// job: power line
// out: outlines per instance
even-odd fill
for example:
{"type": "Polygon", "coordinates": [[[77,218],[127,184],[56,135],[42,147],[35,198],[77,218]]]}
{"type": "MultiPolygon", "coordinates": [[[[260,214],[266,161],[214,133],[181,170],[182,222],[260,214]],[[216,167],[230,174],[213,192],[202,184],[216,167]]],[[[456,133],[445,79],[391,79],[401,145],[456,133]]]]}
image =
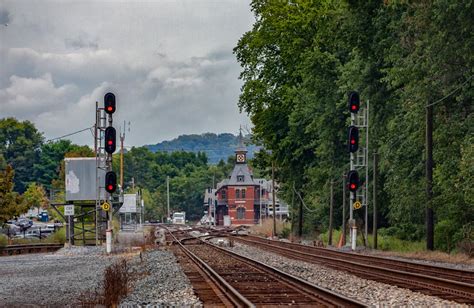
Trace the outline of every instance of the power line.
{"type": "Polygon", "coordinates": [[[315,209],[311,209],[308,207],[306,205],[304,201],[299,193],[295,188],[293,185],[293,189],[296,194],[301,201],[303,205],[306,209],[308,211],[312,213],[316,213],[318,211],[315,209]]]}
{"type": "Polygon", "coordinates": [[[57,140],[62,139],[66,137],[74,135],[85,131],[90,130],[94,127],[92,126],[93,127],[88,127],[84,129],[71,133],[58,137],[50,139],[46,141],[47,143],[50,142],[57,140]]]}
{"type": "Polygon", "coordinates": [[[429,107],[439,103],[443,101],[458,91],[474,77],[474,75],[471,75],[469,78],[458,87],[442,98],[438,100],[433,103],[426,105],[426,107],[429,107]]]}

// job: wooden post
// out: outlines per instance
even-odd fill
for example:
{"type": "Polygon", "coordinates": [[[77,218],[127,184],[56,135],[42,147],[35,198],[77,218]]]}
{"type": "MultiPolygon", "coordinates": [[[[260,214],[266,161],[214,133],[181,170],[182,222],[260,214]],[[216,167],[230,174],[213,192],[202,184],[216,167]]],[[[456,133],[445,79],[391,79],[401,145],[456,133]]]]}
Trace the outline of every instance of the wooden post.
{"type": "Polygon", "coordinates": [[[329,230],[328,241],[328,245],[332,246],[333,225],[333,201],[334,203],[333,188],[334,183],[331,179],[330,186],[330,204],[329,223],[329,230]]]}
{"type": "Polygon", "coordinates": [[[343,196],[343,202],[342,206],[343,210],[342,217],[342,232],[343,240],[342,245],[345,245],[346,243],[347,230],[346,229],[346,194],[347,196],[346,189],[346,175],[344,172],[342,176],[343,196]]]}
{"type": "Polygon", "coordinates": [[[273,237],[275,237],[277,236],[276,223],[276,214],[275,195],[276,194],[275,187],[275,164],[273,160],[272,163],[272,197],[273,215],[273,237]]]}
{"type": "Polygon", "coordinates": [[[432,206],[433,190],[432,192],[433,180],[433,106],[428,105],[426,108],[426,195],[427,199],[426,208],[426,244],[427,250],[434,250],[434,215],[432,206]]]}
{"type": "Polygon", "coordinates": [[[373,249],[377,249],[377,180],[378,172],[377,168],[378,160],[378,154],[374,152],[373,165],[373,249]]]}

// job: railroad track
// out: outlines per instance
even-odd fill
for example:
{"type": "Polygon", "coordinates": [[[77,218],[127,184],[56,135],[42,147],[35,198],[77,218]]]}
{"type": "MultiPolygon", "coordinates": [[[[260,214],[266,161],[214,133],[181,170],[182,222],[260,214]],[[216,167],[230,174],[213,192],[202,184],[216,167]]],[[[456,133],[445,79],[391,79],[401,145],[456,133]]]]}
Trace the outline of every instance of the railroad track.
{"type": "Polygon", "coordinates": [[[329,267],[349,272],[363,278],[374,280],[409,289],[426,294],[436,296],[461,303],[474,304],[474,272],[428,265],[379,257],[340,252],[328,249],[266,239],[253,236],[235,236],[235,240],[267,250],[290,258],[312,263],[322,264],[329,267]]]}
{"type": "MultiPolygon", "coordinates": [[[[189,263],[178,254],[178,258],[184,263],[184,267],[192,282],[197,294],[203,301],[205,306],[209,305],[213,306],[260,307],[268,306],[290,305],[312,307],[316,306],[335,307],[365,307],[363,303],[357,301],[312,284],[299,278],[285,273],[277,269],[264,264],[236,254],[198,239],[192,239],[188,237],[183,241],[174,237],[180,251],[190,259],[198,269],[197,273],[190,270],[189,263]],[[213,302],[206,302],[209,298],[213,302]],[[219,298],[219,304],[215,300],[219,298]]],[[[177,237],[186,237],[182,233],[177,237]]]]}
{"type": "Polygon", "coordinates": [[[35,253],[54,252],[65,246],[62,244],[54,244],[40,243],[38,244],[28,244],[14,245],[10,245],[0,249],[0,256],[16,255],[21,254],[35,253]]]}

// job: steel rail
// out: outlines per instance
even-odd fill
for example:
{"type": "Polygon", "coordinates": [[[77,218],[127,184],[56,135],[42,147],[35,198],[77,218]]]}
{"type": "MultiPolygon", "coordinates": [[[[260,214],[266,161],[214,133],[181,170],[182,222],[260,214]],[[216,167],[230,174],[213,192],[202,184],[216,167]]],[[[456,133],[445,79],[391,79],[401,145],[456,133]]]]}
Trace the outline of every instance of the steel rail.
{"type": "Polygon", "coordinates": [[[0,255],[2,256],[15,255],[29,253],[33,253],[50,252],[58,250],[65,245],[61,244],[39,243],[35,244],[25,244],[13,245],[9,245],[0,249],[0,255]]]}
{"type": "Polygon", "coordinates": [[[243,296],[224,279],[208,265],[204,261],[187,249],[173,233],[166,228],[170,234],[174,239],[181,249],[214,283],[216,287],[220,290],[233,305],[237,307],[256,307],[248,299],[243,296]]]}
{"type": "Polygon", "coordinates": [[[345,296],[324,288],[318,286],[296,276],[287,273],[261,262],[257,261],[220,247],[200,239],[202,243],[211,247],[233,258],[241,261],[259,270],[269,273],[274,276],[276,276],[279,280],[300,290],[307,294],[307,295],[332,306],[343,307],[366,307],[367,305],[363,303],[345,296]]]}
{"type": "Polygon", "coordinates": [[[348,260],[321,255],[314,254],[283,247],[270,243],[246,239],[239,237],[235,237],[236,240],[246,243],[261,247],[270,251],[277,252],[282,255],[307,262],[322,264],[339,270],[343,270],[354,274],[358,276],[400,286],[424,293],[429,295],[433,295],[463,303],[474,303],[474,285],[472,284],[426,275],[368,264],[363,264],[348,260]]]}
{"type": "Polygon", "coordinates": [[[267,239],[251,235],[246,237],[259,241],[273,244],[284,247],[290,247],[310,253],[328,256],[346,260],[351,260],[371,265],[375,263],[388,267],[399,270],[415,272],[426,275],[430,275],[434,277],[474,284],[474,271],[465,270],[450,268],[434,265],[423,264],[409,261],[407,260],[397,260],[384,257],[358,254],[350,252],[335,251],[327,248],[315,247],[294,243],[285,242],[267,239]]]}

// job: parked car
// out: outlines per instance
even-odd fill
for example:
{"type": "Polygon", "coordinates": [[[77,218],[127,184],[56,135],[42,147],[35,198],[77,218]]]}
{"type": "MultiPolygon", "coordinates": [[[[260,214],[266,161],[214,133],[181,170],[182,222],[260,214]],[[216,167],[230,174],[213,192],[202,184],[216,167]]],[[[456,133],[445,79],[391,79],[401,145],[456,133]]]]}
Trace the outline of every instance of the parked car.
{"type": "Polygon", "coordinates": [[[29,233],[31,234],[22,234],[22,233],[17,235],[13,238],[29,239],[40,239],[40,238],[39,234],[29,233]]]}
{"type": "Polygon", "coordinates": [[[20,219],[14,224],[20,227],[25,229],[31,227],[33,225],[33,221],[28,219],[20,219]]]}
{"type": "Polygon", "coordinates": [[[14,224],[7,224],[9,223],[5,224],[3,228],[0,229],[0,233],[2,233],[8,236],[13,236],[17,234],[21,231],[21,228],[17,226],[14,224]]]}

